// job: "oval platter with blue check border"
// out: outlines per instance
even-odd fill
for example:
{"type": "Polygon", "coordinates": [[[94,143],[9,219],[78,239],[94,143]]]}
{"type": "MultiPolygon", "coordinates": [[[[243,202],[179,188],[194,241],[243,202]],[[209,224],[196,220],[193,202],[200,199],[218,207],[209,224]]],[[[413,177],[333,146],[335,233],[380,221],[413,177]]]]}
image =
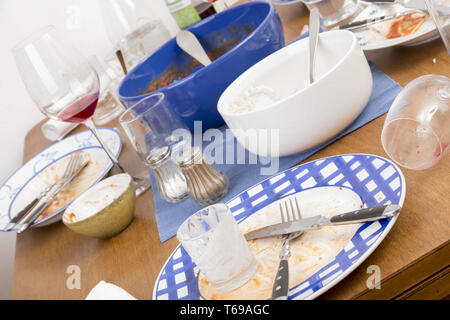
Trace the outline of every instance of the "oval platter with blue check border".
{"type": "MultiPolygon", "coordinates": [[[[258,184],[243,192],[228,203],[233,214],[239,223],[258,211],[283,197],[315,187],[334,186],[341,186],[351,189],[359,195],[365,207],[392,204],[403,205],[406,192],[406,186],[404,176],[398,167],[390,161],[379,156],[363,154],[352,154],[331,157],[313,161],[287,170],[258,184]]],[[[344,249],[336,255],[335,259],[306,280],[291,287],[289,293],[289,299],[314,299],[328,290],[344,278],[355,269],[375,250],[392,228],[397,217],[363,224],[356,232],[344,249]]],[[[198,287],[196,275],[194,271],[195,265],[181,244],[174,251],[162,269],[156,281],[153,293],[153,299],[160,300],[197,300],[201,298],[198,287]]]]}

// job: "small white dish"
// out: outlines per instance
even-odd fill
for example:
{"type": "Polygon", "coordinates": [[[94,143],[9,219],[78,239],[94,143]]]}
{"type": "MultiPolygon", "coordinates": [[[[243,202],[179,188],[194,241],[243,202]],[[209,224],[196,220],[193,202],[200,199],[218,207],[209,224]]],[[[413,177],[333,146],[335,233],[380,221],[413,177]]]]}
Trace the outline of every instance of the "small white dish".
{"type": "Polygon", "coordinates": [[[315,82],[309,86],[309,38],[305,38],[289,45],[264,59],[246,71],[231,84],[222,95],[218,103],[218,110],[239,142],[252,153],[272,157],[292,155],[314,147],[330,139],[343,130],[355,120],[367,104],[371,95],[373,82],[370,68],[356,37],[352,32],[344,30],[321,32],[316,54],[315,82]],[[260,86],[272,88],[282,98],[275,103],[265,107],[241,113],[232,112],[231,107],[237,99],[245,94],[247,88],[260,86]],[[276,140],[270,142],[274,134],[276,140]]]}
{"type": "Polygon", "coordinates": [[[136,192],[133,178],[128,174],[124,173],[108,177],[87,190],[69,205],[65,211],[62,218],[63,223],[71,230],[82,235],[102,239],[108,239],[118,234],[128,227],[133,219],[136,200],[136,192]]]}

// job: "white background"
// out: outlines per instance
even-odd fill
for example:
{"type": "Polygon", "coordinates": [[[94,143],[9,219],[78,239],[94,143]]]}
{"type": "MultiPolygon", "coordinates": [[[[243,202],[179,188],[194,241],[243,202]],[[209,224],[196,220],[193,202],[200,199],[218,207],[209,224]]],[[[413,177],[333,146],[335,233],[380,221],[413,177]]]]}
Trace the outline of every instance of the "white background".
{"type": "MultiPolygon", "coordinates": [[[[107,38],[97,1],[89,0],[0,0],[0,33],[1,37],[0,56],[0,68],[1,72],[0,81],[0,144],[1,148],[0,185],[21,164],[23,155],[23,144],[26,133],[44,117],[33,104],[27,93],[16,68],[10,49],[20,40],[24,38],[37,29],[49,24],[53,24],[61,31],[67,33],[67,38],[71,40],[85,56],[97,55],[99,58],[103,58],[113,50],[112,45],[107,38]]],[[[0,233],[0,299],[6,299],[10,297],[15,239],[15,234],[8,234],[0,233]]],[[[177,31],[177,26],[165,7],[163,0],[142,0],[150,4],[152,11],[148,14],[157,17],[166,24],[172,34],[177,31]]]]}

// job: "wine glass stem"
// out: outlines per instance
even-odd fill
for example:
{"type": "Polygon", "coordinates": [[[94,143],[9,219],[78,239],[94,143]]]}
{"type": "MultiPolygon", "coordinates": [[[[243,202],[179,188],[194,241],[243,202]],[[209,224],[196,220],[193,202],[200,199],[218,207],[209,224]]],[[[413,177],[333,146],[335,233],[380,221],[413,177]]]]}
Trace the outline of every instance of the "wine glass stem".
{"type": "Polygon", "coordinates": [[[116,157],[115,156],[110,150],[106,144],[104,143],[100,137],[96,127],[92,119],[85,120],[85,124],[91,131],[98,141],[110,159],[113,163],[114,167],[116,167],[120,172],[125,173],[127,173],[126,172],[120,164],[116,157]]]}

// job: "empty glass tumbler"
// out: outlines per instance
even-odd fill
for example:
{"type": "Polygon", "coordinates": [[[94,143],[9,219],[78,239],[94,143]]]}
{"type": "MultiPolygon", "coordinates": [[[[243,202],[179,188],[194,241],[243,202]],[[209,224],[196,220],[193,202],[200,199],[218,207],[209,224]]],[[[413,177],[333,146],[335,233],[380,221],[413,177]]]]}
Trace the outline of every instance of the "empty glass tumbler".
{"type": "Polygon", "coordinates": [[[409,83],[400,93],[395,100],[386,118],[382,133],[382,144],[388,156],[400,165],[409,169],[422,170],[434,166],[449,151],[450,135],[450,79],[442,75],[427,75],[418,78],[409,83]]]}
{"type": "Polygon", "coordinates": [[[129,109],[120,117],[119,121],[134,148],[141,159],[153,172],[157,181],[158,190],[162,198],[171,203],[176,203],[185,200],[189,195],[186,180],[181,170],[178,166],[172,159],[170,146],[174,139],[172,136],[173,131],[183,126],[183,123],[171,112],[170,107],[165,100],[163,93],[158,93],[145,98],[129,109]]]}
{"type": "Polygon", "coordinates": [[[195,263],[201,272],[216,290],[226,292],[234,290],[240,287],[253,277],[257,269],[257,262],[228,207],[224,204],[217,204],[199,211],[186,220],[179,228],[177,234],[177,238],[195,263]]]}
{"type": "Polygon", "coordinates": [[[113,78],[110,75],[105,69],[105,68],[95,55],[90,60],[91,64],[97,72],[99,77],[100,85],[100,91],[98,103],[96,110],[93,117],[94,121],[96,125],[101,126],[106,124],[121,115],[125,110],[121,103],[117,97],[116,94],[119,82],[117,77],[113,78]]]}

